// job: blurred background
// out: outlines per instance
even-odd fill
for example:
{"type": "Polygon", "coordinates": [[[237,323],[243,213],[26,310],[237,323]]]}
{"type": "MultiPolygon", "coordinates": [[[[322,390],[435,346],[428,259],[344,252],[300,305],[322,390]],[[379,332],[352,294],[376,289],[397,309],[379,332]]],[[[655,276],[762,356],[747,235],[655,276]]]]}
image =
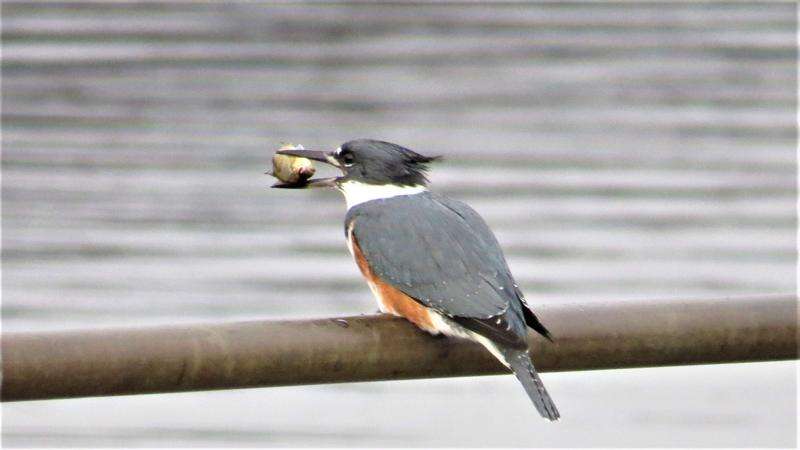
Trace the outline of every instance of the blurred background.
{"type": "MultiPolygon", "coordinates": [[[[426,154],[444,154],[431,176],[434,189],[472,204],[496,231],[513,271],[532,303],[783,293],[796,291],[796,4],[557,4],[512,6],[191,4],[47,4],[2,2],[2,327],[7,331],[331,316],[376,311],[375,303],[346,250],[342,232],[344,203],[337,193],[268,190],[273,180],[262,173],[282,140],[328,150],[351,138],[369,137],[392,141],[426,154]]],[[[540,420],[512,376],[314,386],[2,404],[4,446],[796,446],[796,366],[791,362],[544,374],[544,380],[565,418],[556,425],[540,420]]]]}

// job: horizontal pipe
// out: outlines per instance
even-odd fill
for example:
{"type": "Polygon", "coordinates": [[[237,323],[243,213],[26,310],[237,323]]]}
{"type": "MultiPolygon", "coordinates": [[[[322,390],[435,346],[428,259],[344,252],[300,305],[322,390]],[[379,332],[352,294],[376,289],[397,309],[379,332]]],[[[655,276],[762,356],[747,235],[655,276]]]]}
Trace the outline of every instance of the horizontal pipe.
{"type": "MultiPolygon", "coordinates": [[[[329,319],[285,321],[266,321],[37,333],[6,333],[2,335],[2,401],[9,401],[325,383],[480,375],[504,373],[505,369],[480,346],[458,339],[432,337],[400,319],[379,314],[329,319]]],[[[537,306],[538,315],[553,333],[553,344],[535,335],[530,336],[533,358],[540,371],[557,371],[797,359],[797,296],[791,295],[715,299],[569,303],[537,306]]]]}

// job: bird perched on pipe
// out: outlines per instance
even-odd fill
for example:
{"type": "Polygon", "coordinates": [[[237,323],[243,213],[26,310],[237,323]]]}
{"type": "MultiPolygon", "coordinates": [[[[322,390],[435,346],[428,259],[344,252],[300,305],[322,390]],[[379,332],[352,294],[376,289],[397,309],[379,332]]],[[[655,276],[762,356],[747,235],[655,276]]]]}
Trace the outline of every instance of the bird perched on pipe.
{"type": "Polygon", "coordinates": [[[332,152],[294,149],[280,150],[278,154],[306,158],[335,166],[344,173],[339,177],[309,180],[304,185],[278,185],[285,188],[334,187],[344,194],[347,207],[344,230],[349,249],[383,312],[404,317],[426,332],[470,339],[481,344],[515,374],[540,414],[550,420],[558,420],[559,414],[531,361],[526,337],[528,326],[551,341],[550,333],[531,310],[510,271],[499,243],[483,219],[466,204],[429,191],[426,175],[428,164],[439,158],[424,156],[402,146],[378,140],[361,139],[347,142],[332,152]]]}

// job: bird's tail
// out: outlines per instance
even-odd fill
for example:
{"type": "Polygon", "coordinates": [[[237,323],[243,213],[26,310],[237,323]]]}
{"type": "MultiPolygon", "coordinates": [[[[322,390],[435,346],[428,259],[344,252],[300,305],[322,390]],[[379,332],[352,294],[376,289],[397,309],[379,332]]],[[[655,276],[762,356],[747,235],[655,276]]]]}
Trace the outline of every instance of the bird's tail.
{"type": "Polygon", "coordinates": [[[527,350],[509,349],[502,349],[501,352],[506,362],[522,385],[538,411],[542,417],[552,421],[558,420],[560,415],[534,367],[527,350]]]}

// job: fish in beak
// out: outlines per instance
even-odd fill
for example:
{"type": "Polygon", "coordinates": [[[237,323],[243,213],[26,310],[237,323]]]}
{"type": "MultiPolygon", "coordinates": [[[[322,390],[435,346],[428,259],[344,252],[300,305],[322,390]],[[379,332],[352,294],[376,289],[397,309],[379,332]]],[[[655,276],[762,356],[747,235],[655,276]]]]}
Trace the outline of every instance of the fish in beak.
{"type": "MultiPolygon", "coordinates": [[[[304,158],[310,160],[322,162],[341,169],[341,165],[332,152],[328,152],[300,149],[281,149],[275,154],[300,158],[304,158]]],[[[278,183],[272,186],[273,188],[296,189],[331,187],[336,187],[337,177],[328,177],[330,178],[311,179],[301,183],[278,183]]]]}

